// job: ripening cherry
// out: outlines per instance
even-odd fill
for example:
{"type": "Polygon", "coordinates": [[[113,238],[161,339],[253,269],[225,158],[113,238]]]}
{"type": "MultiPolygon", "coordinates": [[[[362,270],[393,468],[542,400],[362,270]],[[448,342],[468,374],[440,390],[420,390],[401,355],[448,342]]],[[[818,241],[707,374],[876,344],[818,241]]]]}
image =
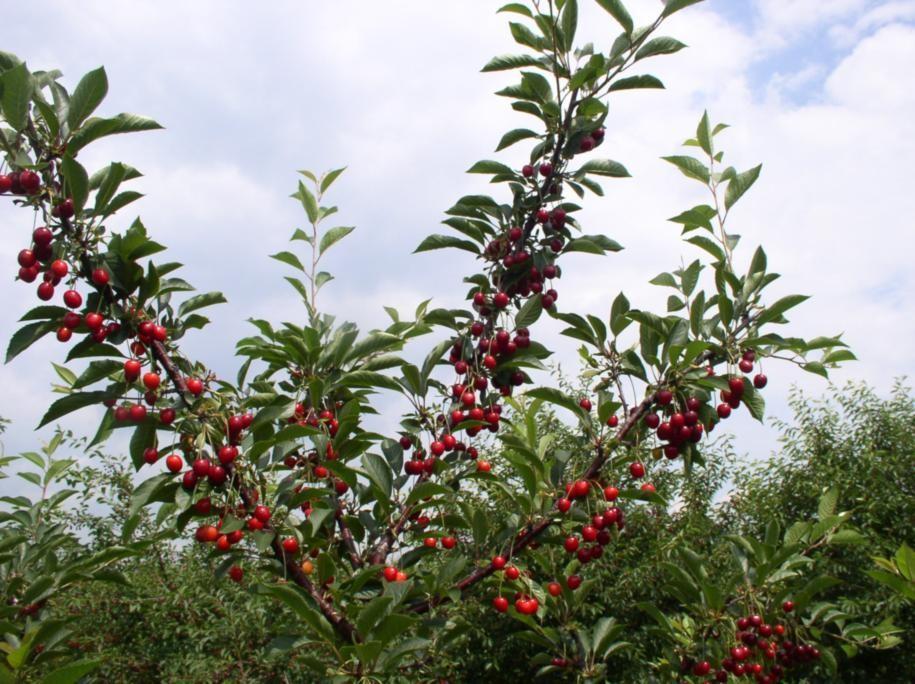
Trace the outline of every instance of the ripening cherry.
{"type": "Polygon", "coordinates": [[[141,404],[137,404],[130,407],[129,412],[130,420],[138,423],[144,421],[147,415],[147,411],[146,407],[141,404]]]}
{"type": "Polygon", "coordinates": [[[644,477],[645,473],[645,469],[643,464],[639,462],[634,462],[629,465],[629,470],[632,477],[638,479],[644,477]]]}
{"type": "Polygon", "coordinates": [[[457,541],[455,537],[451,536],[446,536],[441,538],[442,547],[449,550],[455,548],[457,541]]]}
{"type": "Polygon", "coordinates": [[[187,388],[190,393],[195,396],[199,396],[203,390],[203,385],[202,381],[196,378],[189,378],[186,383],[187,388]]]}
{"type": "Polygon", "coordinates": [[[43,282],[38,285],[37,291],[37,295],[41,300],[46,301],[50,300],[54,294],[54,286],[49,282],[43,282]]]}
{"type": "Polygon", "coordinates": [[[285,552],[291,555],[297,554],[299,550],[299,544],[298,540],[294,537],[286,537],[282,542],[282,547],[285,552]]]}
{"type": "Polygon", "coordinates": [[[38,275],[38,265],[36,264],[29,268],[20,268],[18,274],[19,279],[26,283],[30,283],[35,281],[38,275]]]}
{"type": "Polygon", "coordinates": [[[547,590],[550,595],[554,597],[558,597],[562,591],[561,585],[557,582],[553,581],[547,585],[547,590]]]}
{"type": "Polygon", "coordinates": [[[185,490],[190,491],[194,489],[198,481],[198,478],[196,474],[193,470],[187,470],[183,475],[182,482],[182,486],[185,490]]]}
{"type": "Polygon", "coordinates": [[[509,602],[506,598],[501,596],[498,596],[493,598],[492,604],[495,610],[501,613],[507,612],[509,606],[509,602]]]}
{"type": "Polygon", "coordinates": [[[164,425],[170,425],[174,420],[176,416],[176,411],[171,408],[164,408],[160,413],[160,422],[164,425]]]}
{"type": "Polygon", "coordinates": [[[263,505],[257,505],[254,510],[253,514],[254,518],[265,524],[270,521],[271,517],[271,512],[269,508],[263,505]]]}
{"type": "Polygon", "coordinates": [[[397,568],[390,566],[388,566],[383,569],[383,575],[384,579],[390,582],[396,581],[398,572],[397,568]]]}
{"type": "Polygon", "coordinates": [[[640,489],[645,492],[650,493],[654,493],[656,490],[655,486],[651,483],[645,483],[641,485],[640,489]]]}
{"type": "Polygon", "coordinates": [[[218,487],[225,483],[227,476],[226,470],[221,465],[211,465],[208,474],[208,480],[211,485],[215,487],[218,487]]]}
{"type": "Polygon", "coordinates": [[[608,486],[603,490],[604,496],[606,501],[612,502],[616,500],[619,496],[619,492],[618,488],[612,486],[608,486]]]}
{"type": "Polygon", "coordinates": [[[767,384],[767,375],[760,373],[755,375],[753,379],[753,383],[755,388],[760,389],[764,388],[767,384]]]}
{"type": "Polygon", "coordinates": [[[505,575],[507,579],[512,580],[516,580],[520,575],[519,569],[515,566],[510,566],[505,569],[505,575]]]}
{"type": "Polygon", "coordinates": [[[518,612],[525,615],[532,615],[536,613],[539,607],[539,602],[534,598],[522,598],[517,599],[515,602],[515,607],[518,612]]]}
{"type": "Polygon", "coordinates": [[[423,541],[424,546],[427,548],[435,548],[437,545],[437,539],[433,537],[426,537],[423,541]]]}
{"type": "Polygon", "coordinates": [[[230,568],[228,573],[231,580],[237,583],[241,583],[244,573],[243,569],[237,565],[232,565],[230,568]]]}
{"type": "Polygon", "coordinates": [[[95,331],[100,330],[104,322],[104,317],[100,314],[96,312],[90,312],[85,315],[85,323],[87,328],[91,331],[95,331]]]}
{"type": "Polygon", "coordinates": [[[491,562],[492,567],[496,570],[500,570],[504,568],[507,562],[507,561],[502,555],[494,556],[491,562]]]}
{"type": "Polygon", "coordinates": [[[10,191],[13,184],[12,179],[9,175],[5,174],[0,174],[0,194],[4,194],[10,191]]]}
{"type": "Polygon", "coordinates": [[[476,468],[478,472],[485,472],[487,473],[491,471],[491,466],[490,462],[483,460],[478,460],[476,468]]]}
{"type": "Polygon", "coordinates": [[[127,407],[123,406],[118,406],[115,410],[114,414],[116,422],[122,422],[126,421],[129,417],[129,411],[127,407]]]}
{"type": "Polygon", "coordinates": [[[557,500],[556,507],[561,513],[565,513],[569,511],[571,507],[571,500],[567,498],[562,498],[557,500]]]}
{"type": "Polygon", "coordinates": [[[578,575],[571,575],[567,578],[566,583],[569,589],[573,591],[579,588],[582,582],[582,578],[578,575]]]}
{"type": "Polygon", "coordinates": [[[711,666],[708,661],[700,661],[702,662],[695,663],[692,668],[692,673],[697,676],[705,676],[710,672],[711,666]]]}
{"type": "Polygon", "coordinates": [[[71,339],[72,335],[72,329],[65,326],[61,326],[63,327],[58,328],[56,335],[58,341],[65,343],[71,339]]]}
{"type": "Polygon", "coordinates": [[[568,536],[564,541],[564,546],[565,550],[569,553],[574,553],[578,550],[579,546],[579,539],[575,536],[568,536]]]}
{"type": "Polygon", "coordinates": [[[64,327],[70,328],[72,330],[76,328],[80,325],[82,321],[82,317],[78,314],[74,312],[67,312],[63,317],[62,322],[64,327]]]}
{"type": "Polygon", "coordinates": [[[161,381],[160,377],[157,373],[153,372],[147,372],[143,377],[143,383],[146,388],[151,391],[156,390],[159,386],[161,381]]]}
{"type": "Polygon", "coordinates": [[[143,457],[146,464],[152,464],[157,461],[159,456],[158,451],[155,447],[150,447],[144,450],[143,457]]]}

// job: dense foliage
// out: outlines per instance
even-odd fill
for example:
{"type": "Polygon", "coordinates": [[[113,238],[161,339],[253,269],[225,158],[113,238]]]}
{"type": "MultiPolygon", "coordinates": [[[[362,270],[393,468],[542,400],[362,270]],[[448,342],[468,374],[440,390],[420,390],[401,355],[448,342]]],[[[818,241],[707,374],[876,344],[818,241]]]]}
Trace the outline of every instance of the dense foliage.
{"type": "MultiPolygon", "coordinates": [[[[836,673],[843,651],[894,646],[896,630],[877,607],[840,605],[831,571],[848,576],[861,557],[832,557],[833,548],[867,543],[835,486],[797,498],[777,516],[741,507],[719,512],[711,495],[730,474],[712,431],[738,409],[762,421],[768,364],[783,360],[820,375],[854,357],[839,337],[801,338],[778,332],[804,296],[767,297],[775,279],[762,246],[744,259],[728,218],[762,171],[725,166],[719,138],[726,127],[702,115],[686,154],[664,157],[708,199],[671,219],[700,257],[650,281],[670,292],[662,314],[639,309],[619,292],[606,319],[559,308],[563,256],[577,251],[603,256],[623,248],[606,234],[585,234],[573,196],[603,195],[599,179],[629,176],[622,163],[596,156],[609,134],[609,102],[631,89],[664,87],[656,77],[631,70],[686,46],[658,32],[668,17],[699,0],[669,0],[651,25],[638,28],[620,0],[595,0],[621,32],[609,46],[577,45],[578,0],[506,4],[512,37],[525,52],[493,58],[483,71],[520,71],[520,82],[497,93],[536,123],[504,134],[496,149],[530,141],[529,163],[518,170],[495,160],[478,161],[468,172],[487,175],[504,196],[464,195],[447,212],[448,235],[429,235],[416,251],[450,248],[474,255],[465,303],[451,310],[420,303],[410,319],[389,307],[390,326],[366,334],[321,312],[318,293],[333,279],[320,265],[325,254],[354,230],[328,222],[337,212],[325,196],[342,171],[302,172],[295,193],[309,225],[293,232],[290,249],[271,256],[296,274],[286,279],[302,299],[302,316],[293,321],[252,320],[253,332],[236,343],[242,366],[230,381],[181,353],[181,338],[209,323],[200,310],[225,301],[220,292],[194,294],[138,218],[123,232],[112,231],[112,217],[141,196],[122,187],[140,172],[117,161],[91,174],[77,158],[84,148],[104,136],[159,128],[153,120],[130,114],[94,116],[109,88],[103,68],[87,73],[70,92],[59,72],[32,71],[18,57],[0,52],[0,188],[36,225],[18,256],[20,282],[36,282],[40,305],[27,311],[7,350],[9,362],[48,334],[70,347],[64,364],[55,366],[63,384],[40,425],[90,406],[108,407],[93,437],[80,442],[92,462],[115,431],[130,431],[129,458],[139,480],[112,461],[92,479],[73,474],[73,459],[55,460],[62,434],[40,453],[22,455],[39,470],[19,474],[42,494],[5,497],[0,562],[5,577],[0,676],[9,681],[70,661],[47,682],[74,681],[102,665],[112,678],[214,677],[258,680],[279,677],[375,681],[414,680],[454,666],[457,676],[477,669],[466,643],[478,630],[474,610],[509,621],[536,651],[509,669],[535,668],[542,676],[599,681],[620,668],[643,678],[703,680],[753,675],[760,683],[836,673]],[[565,323],[563,333],[581,342],[587,382],[579,391],[543,374],[550,350],[535,325],[545,315],[565,323]],[[412,407],[389,436],[370,432],[362,419],[384,407],[383,392],[397,393],[412,407]],[[78,486],[96,493],[111,510],[105,520],[83,506],[72,520],[63,511],[78,486]],[[630,577],[631,601],[618,613],[596,596],[609,579],[630,577]],[[437,338],[414,365],[397,354],[430,334],[437,338]],[[74,585],[113,584],[100,602],[73,594],[74,585]],[[235,634],[230,640],[200,633],[215,621],[235,634]],[[178,616],[187,620],[164,635],[144,632],[178,616]],[[82,544],[67,527],[81,522],[93,543],[82,544]],[[84,649],[103,656],[118,643],[117,658],[82,658],[84,649]],[[192,568],[213,565],[211,582],[192,568]],[[70,487],[48,492],[70,472],[70,487]],[[69,638],[80,623],[87,638],[69,638]]],[[[882,563],[880,581],[890,588],[909,569],[904,556],[882,563]]],[[[749,473],[737,501],[749,499],[767,476],[749,473]]]]}

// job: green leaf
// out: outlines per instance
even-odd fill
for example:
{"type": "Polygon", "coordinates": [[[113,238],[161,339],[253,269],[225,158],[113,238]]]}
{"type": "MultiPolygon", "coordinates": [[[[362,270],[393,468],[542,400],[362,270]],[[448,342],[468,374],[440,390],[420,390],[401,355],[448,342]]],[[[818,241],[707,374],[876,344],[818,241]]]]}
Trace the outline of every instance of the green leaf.
{"type": "Polygon", "coordinates": [[[455,237],[437,234],[432,234],[425,238],[413,252],[416,253],[446,248],[456,248],[468,251],[474,254],[479,254],[480,250],[479,246],[472,242],[455,237]]]}
{"type": "Polygon", "coordinates": [[[608,92],[632,89],[665,89],[664,83],[656,77],[651,75],[638,75],[624,78],[613,81],[608,88],[608,92]]]}
{"type": "Polygon", "coordinates": [[[698,141],[700,148],[709,155],[712,155],[712,138],[713,134],[711,129],[707,111],[705,111],[697,127],[696,140],[698,141]]]}
{"type": "Polygon", "coordinates": [[[569,410],[579,417],[585,416],[583,410],[575,399],[559,390],[551,387],[538,387],[525,392],[525,396],[535,399],[540,399],[560,406],[569,410]]]}
{"type": "Polygon", "coordinates": [[[613,300],[610,317],[610,327],[613,334],[617,336],[630,324],[631,320],[626,314],[630,308],[629,301],[622,292],[613,300]]]}
{"type": "Polygon", "coordinates": [[[96,669],[102,664],[102,660],[99,659],[95,660],[83,660],[68,664],[54,670],[48,674],[41,680],[41,684],[75,684],[88,674],[96,669]]]}
{"type": "Polygon", "coordinates": [[[577,0],[565,0],[560,17],[560,24],[563,42],[563,47],[566,51],[570,51],[573,46],[578,23],[578,7],[577,0]]]}
{"type": "Polygon", "coordinates": [[[305,273],[305,269],[298,257],[294,254],[288,251],[283,251],[269,256],[269,257],[291,266],[305,273]]]}
{"type": "Polygon", "coordinates": [[[486,174],[507,175],[513,175],[514,171],[508,166],[500,162],[489,160],[483,160],[475,163],[466,173],[486,174]]]}
{"type": "Polygon", "coordinates": [[[666,0],[666,4],[662,16],[666,17],[689,6],[704,1],[702,0],[666,0]]]}
{"type": "Polygon", "coordinates": [[[300,618],[315,632],[315,636],[319,636],[326,641],[334,643],[335,639],[333,629],[328,621],[311,607],[304,593],[291,585],[268,585],[260,587],[260,591],[279,600],[294,611],[296,615],[300,618]]]}
{"type": "Polygon", "coordinates": [[[710,174],[708,169],[700,160],[687,156],[675,155],[661,158],[674,165],[686,176],[703,182],[708,184],[710,180],[710,174]]]}
{"type": "Polygon", "coordinates": [[[817,516],[821,520],[829,516],[835,515],[837,506],[839,493],[837,487],[832,487],[825,492],[820,498],[818,502],[818,509],[817,516]]]}
{"type": "Polygon", "coordinates": [[[319,209],[317,201],[312,192],[300,181],[298,185],[298,190],[294,197],[298,198],[306,212],[309,220],[312,224],[317,224],[319,217],[319,209]]]}
{"type": "MultiPolygon", "coordinates": [[[[102,210],[112,198],[118,187],[124,179],[126,172],[126,168],[122,163],[114,162],[108,166],[99,183],[94,206],[94,213],[100,215],[102,210]]],[[[92,188],[92,178],[89,181],[89,187],[92,188]]]]}
{"type": "Polygon", "coordinates": [[[188,314],[199,309],[213,305],[228,302],[221,292],[209,292],[192,297],[181,304],[178,310],[178,316],[183,318],[188,314]]]}
{"type": "Polygon", "coordinates": [[[502,55],[492,58],[482,69],[483,72],[489,72],[507,70],[526,67],[537,66],[541,66],[540,58],[530,55],[502,55]]]}
{"type": "Polygon", "coordinates": [[[760,173],[762,165],[756,167],[732,177],[728,183],[724,201],[726,209],[730,209],[756,181],[760,173]]]}
{"type": "Polygon", "coordinates": [[[14,67],[7,70],[0,77],[0,83],[3,87],[2,100],[2,111],[7,123],[18,132],[26,128],[28,120],[29,105],[32,95],[34,86],[32,76],[24,63],[19,63],[14,67]]]}
{"type": "Polygon", "coordinates": [[[630,175],[624,166],[618,162],[606,159],[597,159],[586,162],[576,173],[589,173],[597,175],[612,177],[629,177],[630,175]]]}
{"type": "MultiPolygon", "coordinates": [[[[67,149],[70,154],[74,154],[90,143],[102,137],[110,135],[160,129],[164,128],[158,123],[147,117],[126,113],[120,113],[114,117],[104,118],[93,117],[87,120],[72,136],[67,145],[67,149]]],[[[128,174],[127,179],[139,176],[138,171],[135,176],[128,174]]]]}
{"type": "Polygon", "coordinates": [[[19,354],[25,350],[45,335],[59,327],[59,322],[53,321],[42,321],[30,323],[22,327],[11,337],[7,351],[6,358],[6,363],[8,363],[19,354]]]}
{"type": "Polygon", "coordinates": [[[636,52],[634,60],[637,61],[651,56],[675,53],[687,46],[685,44],[671,37],[658,37],[650,40],[646,43],[636,52]]]}
{"type": "Polygon", "coordinates": [[[520,44],[538,50],[545,45],[545,41],[532,32],[527,26],[516,22],[509,22],[510,31],[515,41],[520,44]]]}
{"type": "Polygon", "coordinates": [[[501,139],[496,149],[496,152],[502,150],[519,141],[526,139],[539,137],[538,133],[529,129],[520,128],[518,129],[514,129],[506,133],[501,139]]]}
{"type": "Polygon", "coordinates": [[[321,237],[319,248],[319,254],[322,255],[332,246],[352,232],[356,228],[352,226],[340,226],[329,230],[321,237]]]}
{"type": "Polygon", "coordinates": [[[61,162],[61,170],[65,178],[66,183],[65,188],[68,195],[72,198],[78,212],[82,210],[88,197],[89,191],[89,181],[88,174],[83,166],[77,162],[69,155],[66,155],[61,162]]]}
{"type": "Polygon", "coordinates": [[[101,404],[110,395],[106,392],[97,391],[93,392],[79,392],[70,394],[59,399],[51,405],[38,426],[40,428],[49,423],[59,418],[72,412],[88,406],[101,404]]]}
{"type": "Polygon", "coordinates": [[[320,184],[320,189],[321,193],[325,193],[332,184],[346,169],[346,167],[341,167],[343,168],[336,169],[326,173],[322,178],[320,184]]]}
{"type": "Polygon", "coordinates": [[[789,295],[778,300],[772,304],[766,307],[756,320],[757,324],[761,325],[768,322],[775,321],[781,317],[783,313],[808,299],[808,296],[800,295],[789,295]]]}
{"type": "Polygon", "coordinates": [[[529,327],[539,318],[543,310],[540,296],[535,296],[528,299],[520,309],[516,315],[515,322],[516,327],[529,327]]]}
{"type": "Polygon", "coordinates": [[[633,30],[634,26],[633,20],[629,13],[626,9],[621,0],[597,0],[597,3],[610,14],[622,27],[627,34],[631,34],[633,30]]]}
{"type": "Polygon", "coordinates": [[[70,98],[67,120],[71,132],[75,132],[80,125],[98,106],[107,94],[108,86],[107,77],[103,66],[89,72],[81,79],[70,98]]]}
{"type": "Polygon", "coordinates": [[[378,488],[385,497],[389,498],[392,490],[392,474],[391,469],[385,460],[376,454],[372,453],[365,453],[362,457],[362,463],[365,471],[369,478],[378,488]]]}

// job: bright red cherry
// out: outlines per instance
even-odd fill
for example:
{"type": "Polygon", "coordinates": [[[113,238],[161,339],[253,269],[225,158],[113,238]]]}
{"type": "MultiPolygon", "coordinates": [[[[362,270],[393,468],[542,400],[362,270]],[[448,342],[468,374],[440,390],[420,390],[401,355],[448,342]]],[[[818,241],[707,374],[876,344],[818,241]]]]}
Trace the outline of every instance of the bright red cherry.
{"type": "Polygon", "coordinates": [[[619,421],[618,416],[612,414],[607,420],[607,426],[611,428],[617,428],[619,421]]]}
{"type": "Polygon", "coordinates": [[[85,323],[87,328],[91,331],[95,331],[100,330],[104,322],[104,317],[100,314],[96,312],[90,312],[85,315],[85,323]]]}
{"type": "Polygon", "coordinates": [[[629,470],[632,477],[638,479],[644,477],[645,473],[645,469],[643,464],[639,462],[634,462],[630,464],[629,470]]]}
{"type": "Polygon", "coordinates": [[[565,513],[569,511],[571,507],[571,500],[567,498],[562,498],[557,501],[556,506],[561,513],[565,513]]]}
{"type": "Polygon", "coordinates": [[[509,296],[504,292],[497,292],[493,299],[493,302],[496,307],[501,309],[506,307],[509,302],[509,296]]]}
{"type": "Polygon", "coordinates": [[[501,613],[507,612],[509,606],[509,602],[506,598],[501,596],[498,596],[493,598],[492,604],[495,610],[501,613]]]}
{"type": "Polygon", "coordinates": [[[726,403],[722,403],[718,405],[716,410],[719,418],[724,419],[728,418],[730,415],[732,410],[730,406],[726,403]]]}
{"type": "Polygon", "coordinates": [[[258,520],[263,523],[268,523],[271,517],[271,512],[269,508],[263,505],[259,505],[255,507],[253,515],[258,520]]]}
{"type": "Polygon", "coordinates": [[[110,276],[107,270],[103,268],[96,268],[92,273],[91,277],[92,281],[96,286],[103,287],[108,284],[110,280],[110,276]]]}
{"type": "Polygon", "coordinates": [[[587,398],[582,398],[579,402],[580,407],[587,412],[590,412],[592,408],[592,402],[587,398]]]}
{"type": "Polygon", "coordinates": [[[494,569],[499,570],[503,569],[505,566],[507,561],[503,556],[499,555],[492,558],[491,564],[494,569]]]}
{"type": "Polygon", "coordinates": [[[590,490],[590,483],[586,480],[578,480],[573,483],[570,494],[574,498],[582,498],[587,496],[590,490]]]}
{"type": "Polygon", "coordinates": [[[13,184],[12,179],[9,175],[5,174],[0,174],[0,194],[5,194],[11,190],[13,184]]]}
{"type": "Polygon", "coordinates": [[[72,335],[72,329],[65,326],[59,327],[56,334],[58,341],[66,343],[71,339],[72,335]]]}
{"type": "Polygon", "coordinates": [[[748,373],[752,372],[754,366],[752,362],[746,359],[742,359],[738,364],[739,369],[744,373],[748,373]]]}
{"type": "Polygon", "coordinates": [[[165,425],[170,425],[174,420],[176,416],[175,410],[171,408],[165,408],[160,413],[160,422],[165,425]]]}
{"type": "Polygon", "coordinates": [[[608,486],[603,490],[604,496],[607,501],[613,502],[618,498],[619,492],[617,488],[612,486],[608,486]]]}
{"type": "Polygon", "coordinates": [[[18,255],[18,262],[21,267],[26,268],[30,268],[37,263],[37,259],[35,253],[29,249],[22,249],[18,255]]]}
{"type": "Polygon", "coordinates": [[[74,215],[75,211],[73,200],[71,198],[67,198],[58,204],[52,211],[52,215],[54,215],[64,219],[69,219],[74,215]]]}
{"type": "Polygon", "coordinates": [[[160,377],[157,373],[153,372],[147,372],[143,377],[143,382],[145,386],[148,390],[152,391],[156,390],[159,386],[161,381],[160,377]]]}
{"type": "Polygon", "coordinates": [[[83,296],[75,290],[67,290],[64,294],[64,304],[65,304],[72,309],[77,309],[83,305],[83,296]]]}
{"type": "Polygon", "coordinates": [[[512,580],[516,580],[520,575],[519,569],[515,566],[510,566],[505,569],[505,575],[507,579],[512,580]]]}
{"type": "Polygon", "coordinates": [[[232,445],[227,445],[220,448],[218,455],[219,461],[224,465],[233,462],[238,455],[238,448],[232,445]]]}
{"type": "Polygon", "coordinates": [[[793,611],[795,606],[794,602],[790,601],[791,600],[787,600],[782,603],[782,608],[785,613],[789,613],[793,611]]]}
{"type": "Polygon", "coordinates": [[[565,539],[564,544],[565,550],[569,553],[574,553],[578,550],[579,546],[579,539],[575,536],[570,536],[565,539]]]}
{"type": "Polygon", "coordinates": [[[446,536],[441,538],[442,547],[449,550],[455,548],[457,541],[455,537],[451,536],[446,536]]]}
{"type": "Polygon", "coordinates": [[[282,547],[285,552],[291,555],[295,555],[299,550],[299,543],[295,537],[286,537],[282,542],[282,547]]]}
{"type": "Polygon", "coordinates": [[[743,378],[739,377],[731,377],[728,382],[730,390],[732,395],[739,397],[743,395],[744,389],[744,382],[743,378]]]}
{"type": "Polygon", "coordinates": [[[573,591],[580,587],[582,582],[582,578],[578,575],[572,575],[567,578],[566,583],[569,589],[573,591]]]}
{"type": "Polygon", "coordinates": [[[130,359],[124,362],[124,371],[125,377],[128,382],[133,382],[138,378],[141,371],[141,363],[135,359],[130,359]]]}
{"type": "Polygon", "coordinates": [[[243,569],[237,565],[232,565],[229,570],[229,575],[232,581],[239,583],[242,581],[244,573],[243,569]]]}
{"type": "Polygon", "coordinates": [[[553,581],[555,582],[550,582],[547,586],[547,590],[550,595],[554,597],[558,597],[562,591],[561,585],[557,582],[553,581]]]}
{"type": "Polygon", "coordinates": [[[540,164],[539,170],[542,176],[548,176],[552,174],[553,168],[551,164],[547,162],[540,164]]]}
{"type": "Polygon", "coordinates": [[[67,274],[69,270],[69,267],[67,263],[61,259],[57,259],[51,263],[50,270],[53,274],[55,276],[59,278],[64,278],[67,274]]]}
{"type": "Polygon", "coordinates": [[[483,460],[477,460],[477,472],[485,472],[487,473],[491,471],[491,466],[490,462],[483,460]]]}
{"type": "Polygon", "coordinates": [[[30,170],[26,170],[19,173],[19,183],[23,190],[28,194],[35,194],[40,188],[41,184],[41,180],[38,174],[30,170]]]}
{"type": "Polygon", "coordinates": [[[424,546],[428,548],[435,548],[437,545],[437,539],[433,537],[428,537],[423,540],[424,546]]]}
{"type": "Polygon", "coordinates": [[[203,385],[202,381],[196,378],[188,379],[186,383],[188,391],[194,396],[198,396],[202,393],[203,389],[203,385]]]}
{"type": "Polygon", "coordinates": [[[383,574],[384,578],[389,582],[393,582],[396,581],[398,572],[397,568],[390,566],[384,567],[383,574]]]}
{"type": "Polygon", "coordinates": [[[760,389],[764,388],[767,384],[767,375],[760,373],[755,375],[753,379],[753,383],[755,388],[760,389]]]}
{"type": "Polygon", "coordinates": [[[141,404],[137,404],[132,406],[129,411],[130,420],[137,423],[142,422],[145,420],[147,413],[146,407],[141,404]]]}
{"type": "Polygon", "coordinates": [[[54,293],[54,287],[51,283],[47,282],[43,282],[38,285],[37,291],[38,298],[44,301],[48,301],[53,297],[54,293]]]}
{"type": "Polygon", "coordinates": [[[155,447],[150,447],[145,449],[143,454],[144,462],[148,464],[152,464],[156,462],[159,456],[158,451],[155,447]]]}
{"type": "Polygon", "coordinates": [[[179,455],[173,454],[166,457],[166,465],[167,469],[173,473],[177,473],[182,469],[183,465],[183,461],[179,455]]]}

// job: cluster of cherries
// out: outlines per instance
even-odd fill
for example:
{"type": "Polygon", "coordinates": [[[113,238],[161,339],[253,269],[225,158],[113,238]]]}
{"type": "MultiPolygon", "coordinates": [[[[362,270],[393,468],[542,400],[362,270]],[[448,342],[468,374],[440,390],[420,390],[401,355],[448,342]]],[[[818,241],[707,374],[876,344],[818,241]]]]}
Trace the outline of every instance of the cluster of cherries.
{"type": "MultiPolygon", "coordinates": [[[[741,617],[736,622],[736,636],[737,645],[730,647],[728,654],[708,682],[726,682],[731,677],[751,677],[759,684],[775,684],[781,680],[787,669],[808,664],[821,658],[820,650],[811,644],[797,643],[785,638],[786,625],[780,622],[769,624],[758,613],[741,617]]],[[[684,658],[680,665],[681,674],[691,674],[697,677],[709,677],[713,668],[708,660],[696,661],[684,658]]],[[[794,611],[794,603],[789,600],[782,603],[782,610],[787,615],[794,611]]]]}
{"type": "Polygon", "coordinates": [[[13,171],[7,174],[0,174],[0,194],[6,194],[8,191],[15,195],[35,195],[41,190],[41,178],[36,172],[29,170],[13,171]]]}

